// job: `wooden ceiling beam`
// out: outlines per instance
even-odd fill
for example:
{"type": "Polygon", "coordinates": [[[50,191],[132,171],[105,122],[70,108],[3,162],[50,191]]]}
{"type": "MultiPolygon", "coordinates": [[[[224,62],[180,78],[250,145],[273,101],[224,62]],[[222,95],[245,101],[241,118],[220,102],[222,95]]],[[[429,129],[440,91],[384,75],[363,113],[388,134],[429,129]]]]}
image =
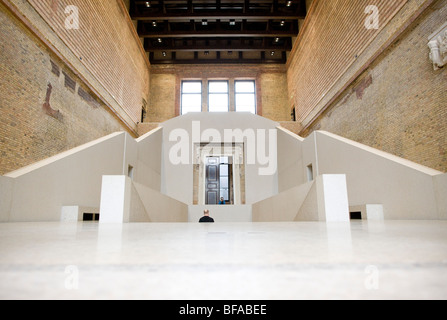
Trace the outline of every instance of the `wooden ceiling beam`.
{"type": "Polygon", "coordinates": [[[138,35],[142,38],[180,38],[178,37],[187,38],[201,37],[206,38],[227,37],[231,36],[238,37],[287,37],[296,37],[297,33],[286,32],[270,31],[247,31],[243,32],[237,31],[227,31],[220,33],[213,32],[209,31],[195,31],[194,35],[187,31],[171,31],[169,32],[143,32],[138,35]]]}
{"type": "Polygon", "coordinates": [[[172,21],[188,19],[239,19],[256,20],[279,19],[304,19],[307,13],[305,0],[278,1],[278,0],[265,1],[247,0],[243,0],[228,2],[223,2],[220,0],[209,1],[183,0],[169,1],[171,0],[150,0],[146,1],[140,0],[130,0],[130,14],[133,20],[155,20],[159,19],[172,21]]]}
{"type": "Polygon", "coordinates": [[[267,59],[269,58],[253,59],[240,58],[232,59],[221,59],[223,58],[215,59],[198,59],[200,58],[194,59],[154,59],[152,54],[150,60],[151,64],[284,64],[286,61],[285,55],[283,53],[281,59],[267,59]]]}
{"type": "Polygon", "coordinates": [[[286,21],[283,27],[273,27],[271,19],[265,22],[249,23],[245,21],[234,23],[234,26],[230,26],[218,20],[215,22],[210,22],[206,21],[206,25],[202,25],[202,23],[191,20],[188,22],[176,24],[166,21],[159,23],[154,21],[150,23],[139,22],[138,27],[138,33],[141,38],[177,38],[208,37],[294,37],[298,35],[299,30],[297,21],[286,21]]]}
{"type": "Polygon", "coordinates": [[[151,39],[146,38],[144,46],[147,52],[163,52],[183,51],[187,52],[202,51],[241,51],[245,52],[256,51],[268,51],[272,50],[289,51],[292,49],[292,38],[283,38],[276,44],[274,39],[269,38],[265,38],[253,41],[248,41],[252,39],[247,39],[247,42],[237,38],[233,39],[224,38],[220,39],[212,39],[214,44],[208,45],[202,42],[205,39],[196,39],[196,38],[188,40],[165,39],[160,43],[151,39]]]}
{"type": "Polygon", "coordinates": [[[168,13],[164,14],[160,13],[152,13],[148,14],[138,13],[132,14],[132,20],[147,21],[168,20],[173,22],[177,21],[192,20],[201,20],[205,19],[210,20],[228,20],[232,19],[241,20],[256,21],[272,19],[285,20],[297,20],[306,18],[304,14],[286,13],[282,13],[278,12],[274,13],[259,13],[255,12],[243,13],[219,11],[221,12],[216,12],[202,13],[198,12],[190,13],[177,13],[179,14],[168,13]]]}

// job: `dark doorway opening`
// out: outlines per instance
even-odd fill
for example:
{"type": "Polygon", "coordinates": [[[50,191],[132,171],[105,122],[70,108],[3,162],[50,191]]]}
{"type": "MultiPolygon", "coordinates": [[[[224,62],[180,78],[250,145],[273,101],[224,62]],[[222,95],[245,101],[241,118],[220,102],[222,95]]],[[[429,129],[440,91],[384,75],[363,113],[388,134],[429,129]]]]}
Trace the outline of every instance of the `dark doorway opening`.
{"type": "Polygon", "coordinates": [[[350,219],[353,220],[362,220],[362,213],[360,212],[351,212],[350,215],[350,219]]]}
{"type": "Polygon", "coordinates": [[[89,213],[84,213],[83,216],[83,221],[98,221],[100,220],[100,216],[99,214],[89,213]]]}
{"type": "Polygon", "coordinates": [[[223,197],[224,204],[232,204],[234,200],[233,197],[233,186],[232,161],[231,157],[225,156],[215,156],[207,158],[206,171],[206,176],[205,195],[206,205],[218,205],[223,197]]]}
{"type": "Polygon", "coordinates": [[[291,121],[296,122],[296,111],[295,107],[293,107],[291,113],[291,121]]]}

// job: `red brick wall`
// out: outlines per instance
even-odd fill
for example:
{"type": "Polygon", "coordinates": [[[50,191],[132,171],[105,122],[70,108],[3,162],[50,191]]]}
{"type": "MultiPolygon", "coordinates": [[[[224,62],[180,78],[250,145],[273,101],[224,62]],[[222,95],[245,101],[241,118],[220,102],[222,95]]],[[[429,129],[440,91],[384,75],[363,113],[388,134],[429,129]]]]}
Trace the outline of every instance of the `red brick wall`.
{"type": "Polygon", "coordinates": [[[4,174],[117,131],[124,130],[123,124],[108,109],[69,68],[0,3],[0,149],[0,174],[4,174]],[[44,108],[48,90],[48,83],[52,86],[49,105],[44,108]]]}
{"type": "Polygon", "coordinates": [[[447,68],[435,71],[429,59],[428,37],[446,21],[447,13],[447,0],[437,0],[422,15],[408,27],[406,31],[363,73],[317,121],[306,133],[316,130],[326,130],[441,171],[447,172],[447,68]]]}
{"type": "Polygon", "coordinates": [[[96,78],[130,117],[136,123],[141,121],[142,99],[148,100],[149,76],[147,57],[138,43],[138,39],[129,19],[125,6],[121,0],[27,0],[29,2],[72,52],[80,59],[82,63],[96,78]],[[71,5],[77,6],[79,14],[79,29],[66,29],[66,22],[71,14],[65,12],[66,8],[71,5]]]}
{"type": "Polygon", "coordinates": [[[321,101],[345,72],[357,59],[380,32],[408,0],[401,0],[386,1],[380,0],[329,0],[315,0],[309,11],[308,16],[293,49],[288,62],[288,81],[290,105],[296,107],[297,121],[302,122],[312,113],[321,101]],[[368,5],[375,5],[379,11],[379,30],[365,28],[365,22],[370,15],[364,13],[368,5]]]}

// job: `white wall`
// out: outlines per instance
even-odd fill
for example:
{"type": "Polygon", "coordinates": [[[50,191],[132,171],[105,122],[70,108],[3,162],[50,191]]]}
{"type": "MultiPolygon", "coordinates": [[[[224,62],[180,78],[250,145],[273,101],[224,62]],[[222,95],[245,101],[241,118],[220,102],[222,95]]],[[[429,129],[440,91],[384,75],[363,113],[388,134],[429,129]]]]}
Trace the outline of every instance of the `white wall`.
{"type": "Polygon", "coordinates": [[[116,133],[77,148],[11,173],[6,176],[14,179],[12,203],[8,221],[60,221],[61,207],[66,206],[99,207],[102,175],[110,175],[123,174],[123,158],[126,133],[116,133]]]}
{"type": "Polygon", "coordinates": [[[5,222],[9,221],[10,212],[12,201],[12,196],[14,180],[11,178],[0,176],[0,222],[5,222]]]}
{"type": "Polygon", "coordinates": [[[441,174],[443,175],[438,175],[434,177],[434,182],[436,199],[438,208],[439,219],[446,220],[447,220],[447,174],[441,174]]]}
{"type": "Polygon", "coordinates": [[[319,131],[312,134],[317,143],[318,174],[346,174],[349,199],[350,206],[369,204],[382,204],[384,208],[384,219],[438,219],[438,215],[434,190],[433,177],[442,173],[414,163],[326,132],[319,131]]]}
{"type": "Polygon", "coordinates": [[[133,179],[143,185],[160,190],[162,130],[156,130],[136,140],[124,132],[115,133],[21,169],[10,173],[0,179],[1,194],[0,215],[0,221],[60,221],[62,206],[75,206],[100,208],[102,176],[128,175],[129,165],[134,168],[133,179]]]}
{"type": "Polygon", "coordinates": [[[161,171],[163,132],[162,128],[157,128],[136,140],[138,151],[138,160],[135,169],[136,170],[135,174],[134,181],[149,187],[160,192],[161,188],[161,171]]]}
{"type": "Polygon", "coordinates": [[[304,172],[303,156],[302,151],[304,139],[279,126],[278,128],[278,191],[280,193],[303,183],[307,182],[304,172]]]}
{"type": "MultiPolygon", "coordinates": [[[[206,130],[210,133],[209,129],[213,130],[221,136],[223,141],[225,129],[240,129],[243,131],[247,129],[275,130],[275,135],[278,124],[270,120],[254,115],[246,113],[236,113],[194,113],[190,114],[170,120],[162,124],[163,130],[163,143],[162,178],[161,189],[164,194],[190,205],[193,205],[193,176],[192,151],[194,142],[213,142],[212,139],[201,140],[200,137],[206,130]],[[187,134],[189,138],[189,164],[174,165],[169,159],[169,155],[172,148],[179,144],[177,141],[171,142],[169,139],[171,132],[177,132],[173,130],[184,130],[187,134]],[[193,121],[200,123],[200,132],[193,134],[192,125],[193,121]]],[[[259,169],[266,167],[259,164],[250,165],[246,163],[245,169],[246,173],[246,204],[251,204],[270,197],[278,193],[278,176],[277,171],[271,175],[259,175],[259,169]]],[[[269,151],[268,145],[270,140],[266,139],[264,147],[269,151]]],[[[240,143],[245,141],[240,140],[232,142],[240,143]]],[[[277,152],[276,143],[273,152],[277,152]]],[[[247,153],[247,144],[244,151],[247,153]]]]}
{"type": "MultiPolygon", "coordinates": [[[[385,219],[447,219],[447,175],[326,132],[313,132],[306,140],[278,127],[278,123],[250,114],[226,113],[222,114],[202,113],[175,118],[165,123],[162,129],[157,129],[137,140],[132,139],[126,132],[116,133],[14,172],[0,178],[0,221],[59,221],[63,206],[100,207],[102,176],[107,175],[127,175],[129,165],[134,168],[131,198],[135,200],[134,207],[141,215],[131,218],[140,221],[164,221],[166,212],[174,213],[167,221],[187,221],[188,211],[191,218],[198,218],[190,211],[202,208],[192,206],[193,196],[193,142],[214,142],[207,138],[200,140],[203,132],[214,133],[224,137],[224,129],[258,130],[274,130],[274,147],[269,151],[269,136],[261,148],[278,155],[277,170],[269,175],[261,175],[259,171],[267,166],[259,163],[246,165],[246,206],[235,207],[231,210],[220,207],[214,208],[224,221],[235,221],[251,219],[251,205],[276,196],[280,193],[278,205],[281,213],[274,219],[283,219],[282,213],[296,211],[297,199],[280,198],[288,191],[293,195],[296,190],[290,190],[307,182],[306,166],[312,164],[315,177],[332,173],[346,175],[349,202],[349,206],[372,204],[383,204],[385,219]],[[187,150],[189,157],[187,164],[175,165],[168,159],[171,148],[177,145],[177,141],[169,141],[170,133],[179,129],[188,135],[187,150]],[[200,132],[192,131],[193,120],[200,124],[200,132]],[[240,216],[231,216],[240,210],[240,216]]],[[[301,211],[296,220],[312,219],[315,207],[314,202],[320,192],[312,185],[301,207],[313,214],[301,211]]],[[[270,214],[277,214],[276,207],[270,207],[270,214]]],[[[236,143],[245,141],[240,138],[236,143]]],[[[204,210],[199,210],[199,217],[204,210]]],[[[245,145],[245,153],[249,146],[245,145]]]]}
{"type": "MultiPolygon", "coordinates": [[[[253,222],[280,222],[295,221],[300,212],[300,210],[307,197],[310,190],[315,182],[309,182],[282,192],[272,198],[266,199],[257,203],[253,204],[253,222]]],[[[315,217],[308,217],[309,221],[318,221],[318,215],[315,217]]],[[[318,208],[316,198],[314,204],[316,209],[318,208]]],[[[318,210],[310,210],[313,212],[318,212],[318,210]]]]}
{"type": "MultiPolygon", "coordinates": [[[[355,206],[371,204],[383,204],[385,219],[447,219],[447,178],[440,172],[347,139],[326,132],[318,131],[314,132],[305,139],[283,130],[279,129],[278,138],[278,155],[285,158],[278,159],[279,169],[279,190],[282,192],[288,188],[299,185],[307,181],[306,166],[312,165],[314,177],[327,174],[346,174],[349,202],[349,206],[355,206]]],[[[304,219],[312,219],[312,216],[308,216],[304,219]]]]}
{"type": "Polygon", "coordinates": [[[253,222],[278,222],[307,221],[345,222],[349,221],[349,210],[346,183],[346,177],[343,175],[323,175],[315,178],[315,180],[285,191],[271,198],[262,201],[253,205],[253,222]]]}
{"type": "Polygon", "coordinates": [[[146,213],[147,217],[146,219],[141,212],[137,213],[138,210],[131,210],[131,222],[153,222],[158,223],[165,222],[163,223],[176,222],[188,222],[188,206],[185,204],[179,201],[169,197],[161,193],[142,184],[134,182],[133,186],[138,194],[139,199],[146,213]]]}
{"type": "Polygon", "coordinates": [[[237,222],[252,222],[252,206],[250,205],[226,206],[220,205],[209,206],[197,205],[189,205],[189,216],[188,221],[192,223],[197,223],[204,215],[204,210],[207,209],[210,211],[210,216],[214,219],[216,223],[237,222]]]}
{"type": "Polygon", "coordinates": [[[129,177],[122,175],[118,176],[103,176],[103,180],[101,195],[100,224],[114,223],[117,224],[123,223],[134,222],[188,222],[188,207],[187,205],[166,196],[157,191],[138,183],[132,181],[129,177]]]}

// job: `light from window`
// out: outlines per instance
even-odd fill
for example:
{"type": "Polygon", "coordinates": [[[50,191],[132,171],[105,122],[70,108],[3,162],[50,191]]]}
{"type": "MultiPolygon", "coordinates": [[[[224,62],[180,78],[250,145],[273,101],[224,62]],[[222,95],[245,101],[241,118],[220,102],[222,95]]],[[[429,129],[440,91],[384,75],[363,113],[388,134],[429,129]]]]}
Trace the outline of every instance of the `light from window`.
{"type": "Polygon", "coordinates": [[[182,115],[186,114],[190,112],[202,112],[202,81],[183,81],[182,84],[181,110],[182,115]]]}
{"type": "Polygon", "coordinates": [[[220,160],[220,197],[223,198],[226,203],[230,203],[230,170],[229,157],[221,157],[220,160]]]}
{"type": "Polygon", "coordinates": [[[238,112],[248,112],[256,114],[256,98],[255,81],[235,81],[235,110],[238,112]]]}
{"type": "Polygon", "coordinates": [[[209,89],[209,112],[229,112],[229,86],[228,81],[210,81],[208,91],[209,89]]]}

